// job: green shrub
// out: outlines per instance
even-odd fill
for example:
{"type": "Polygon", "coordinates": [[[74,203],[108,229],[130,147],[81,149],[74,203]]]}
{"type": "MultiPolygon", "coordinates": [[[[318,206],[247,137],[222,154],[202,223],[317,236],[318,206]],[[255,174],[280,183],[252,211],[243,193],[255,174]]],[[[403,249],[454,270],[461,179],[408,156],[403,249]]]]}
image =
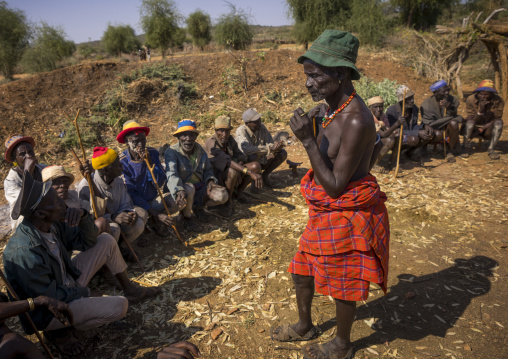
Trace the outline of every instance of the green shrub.
{"type": "Polygon", "coordinates": [[[179,32],[178,22],[181,18],[173,0],[143,0],[141,5],[140,12],[141,19],[140,20],[141,26],[146,36],[146,43],[152,48],[158,48],[164,58],[167,50],[173,46],[179,46],[178,41],[182,40],[181,31],[179,32]]]}
{"type": "Polygon", "coordinates": [[[249,23],[249,18],[247,14],[230,3],[230,12],[221,16],[218,21],[215,28],[215,37],[217,43],[229,49],[236,50],[243,50],[247,48],[251,45],[254,35],[249,23]]]}
{"type": "Polygon", "coordinates": [[[108,54],[118,56],[122,53],[130,53],[140,48],[141,44],[137,38],[134,29],[129,25],[122,25],[114,26],[109,24],[103,35],[101,40],[104,45],[105,49],[108,54]]]}
{"type": "Polygon", "coordinates": [[[8,9],[6,1],[0,1],[0,71],[8,80],[12,79],[15,67],[22,57],[24,51],[27,46],[30,35],[30,29],[24,12],[20,10],[8,9]]]}
{"type": "Polygon", "coordinates": [[[210,16],[202,11],[198,10],[189,15],[189,16],[186,20],[187,29],[192,37],[194,46],[198,47],[203,51],[205,46],[209,44],[211,40],[211,30],[212,26],[210,16]]]}
{"type": "Polygon", "coordinates": [[[385,78],[380,82],[376,82],[373,80],[363,76],[360,80],[354,82],[354,86],[358,94],[366,103],[369,98],[376,96],[380,96],[384,99],[385,109],[390,106],[397,102],[397,98],[395,92],[397,87],[399,86],[396,81],[391,81],[385,78]]]}
{"type": "Polygon", "coordinates": [[[75,46],[74,42],[65,39],[66,33],[60,28],[52,27],[43,22],[40,25],[35,27],[34,34],[34,38],[29,47],[23,55],[21,62],[24,71],[29,72],[41,72],[55,70],[58,62],[72,55],[75,50],[75,46]]]}
{"type": "MultiPolygon", "coordinates": [[[[79,117],[78,121],[82,142],[85,148],[95,147],[103,143],[103,136],[105,132],[110,126],[109,120],[104,117],[94,115],[88,118],[79,117]]],[[[62,118],[61,120],[65,134],[62,138],[58,139],[58,143],[62,149],[72,148],[76,151],[80,147],[79,141],[75,127],[66,118],[62,118]]]]}

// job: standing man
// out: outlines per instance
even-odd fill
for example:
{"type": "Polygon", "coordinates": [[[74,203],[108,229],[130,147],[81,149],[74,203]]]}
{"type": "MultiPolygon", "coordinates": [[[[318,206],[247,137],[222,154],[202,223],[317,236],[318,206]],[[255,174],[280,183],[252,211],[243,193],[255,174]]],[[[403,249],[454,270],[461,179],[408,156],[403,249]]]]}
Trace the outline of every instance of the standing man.
{"type": "Polygon", "coordinates": [[[483,80],[473,94],[468,97],[466,101],[466,108],[467,116],[465,126],[465,134],[463,146],[464,150],[463,157],[469,157],[471,150],[471,145],[470,141],[473,136],[479,136],[490,141],[488,152],[489,157],[494,160],[500,159],[500,155],[494,150],[501,136],[503,128],[503,123],[502,119],[504,107],[504,101],[498,96],[497,91],[494,87],[493,81],[489,80],[483,80]]]}
{"type": "Polygon", "coordinates": [[[247,163],[247,157],[239,148],[235,140],[231,135],[232,126],[230,117],[226,116],[220,116],[215,119],[215,134],[205,142],[204,148],[213,167],[215,177],[219,180],[219,184],[226,187],[230,196],[226,204],[226,209],[222,214],[229,218],[232,214],[234,209],[232,193],[236,190],[239,199],[244,189],[253,181],[257,188],[262,188],[261,165],[256,161],[247,163]]]}
{"type": "MultiPolygon", "coordinates": [[[[168,228],[171,228],[173,221],[171,217],[166,214],[164,204],[163,204],[146,163],[144,159],[147,152],[151,164],[155,166],[153,170],[158,185],[161,189],[165,188],[167,179],[165,172],[160,162],[159,153],[155,148],[150,147],[146,147],[146,138],[150,131],[150,129],[141,125],[133,120],[125,122],[122,130],[117,137],[117,141],[122,144],[126,143],[128,147],[120,157],[120,161],[123,167],[123,175],[126,186],[135,206],[138,206],[147,211],[155,226],[156,232],[162,236],[166,235],[168,228]]],[[[164,200],[171,213],[182,211],[190,210],[192,203],[189,204],[185,199],[179,198],[175,201],[170,193],[165,193],[164,200]]],[[[186,188],[189,196],[193,196],[194,193],[192,188],[186,188]]]]}
{"type": "Polygon", "coordinates": [[[244,112],[242,116],[244,124],[237,129],[235,135],[235,139],[243,152],[247,157],[247,161],[251,162],[255,161],[259,162],[263,171],[262,174],[263,183],[269,187],[273,187],[273,185],[269,180],[269,175],[287,159],[287,153],[283,148],[284,144],[283,141],[274,142],[270,133],[267,129],[261,122],[261,115],[256,110],[251,108],[244,112]]]}
{"type": "MultiPolygon", "coordinates": [[[[428,125],[418,124],[418,108],[414,102],[414,93],[405,84],[396,89],[397,103],[389,107],[386,113],[388,121],[390,127],[396,125],[400,128],[400,123],[404,124],[403,130],[402,149],[408,149],[405,153],[408,158],[414,161],[421,161],[421,156],[414,151],[421,147],[424,155],[426,155],[426,146],[435,138],[434,130],[428,125]],[[404,94],[405,92],[404,115],[402,117],[402,109],[404,94]]],[[[392,155],[391,162],[397,157],[397,151],[392,151],[392,155]]],[[[399,129],[394,132],[397,139],[400,139],[399,129]]]]}
{"type": "MultiPolygon", "coordinates": [[[[213,168],[204,149],[196,141],[199,132],[196,125],[195,121],[187,119],[179,121],[177,130],[172,134],[178,138],[178,143],[167,149],[164,155],[166,167],[166,172],[168,180],[168,187],[171,193],[177,200],[185,200],[192,205],[193,211],[200,221],[208,223],[209,219],[204,210],[204,206],[217,206],[226,203],[228,199],[228,194],[225,188],[218,185],[218,180],[214,177],[213,168]],[[189,195],[189,187],[192,187],[192,196],[189,195]]],[[[191,212],[184,212],[184,216],[191,224],[191,212]]]]}
{"type": "MultiPolygon", "coordinates": [[[[460,101],[449,93],[449,87],[446,81],[440,80],[431,85],[430,89],[433,93],[432,97],[425,99],[420,108],[422,116],[422,124],[428,125],[435,130],[435,137],[433,142],[440,142],[443,138],[443,131],[446,131],[446,136],[449,137],[450,151],[447,152],[446,160],[451,163],[455,162],[455,157],[457,154],[455,147],[459,140],[459,125],[463,120],[461,116],[457,115],[458,109],[460,105],[460,101]]],[[[446,139],[444,139],[444,146],[446,146],[446,139]]]]}
{"type": "Polygon", "coordinates": [[[380,189],[375,178],[369,172],[376,139],[376,132],[370,111],[356,94],[351,80],[359,80],[360,75],[355,65],[359,43],[356,37],[346,31],[326,30],[298,60],[304,67],[304,72],[307,77],[306,86],[314,101],[325,100],[330,106],[322,124],[322,128],[317,139],[313,135],[312,121],[299,107],[289,123],[296,136],[302,143],[309,157],[312,169],[302,178],[301,190],[309,207],[309,221],[301,238],[299,248],[289,268],[296,288],[299,322],[292,325],[283,325],[271,331],[271,338],[281,341],[310,340],[316,336],[318,330],[312,325],[311,308],[314,291],[335,298],[337,321],[336,338],[324,344],[313,344],[303,348],[304,358],[312,359],[353,358],[353,347],[349,338],[356,311],[356,302],[367,299],[370,282],[379,284],[385,293],[387,288],[389,233],[388,213],[385,206],[386,196],[380,189]]]}

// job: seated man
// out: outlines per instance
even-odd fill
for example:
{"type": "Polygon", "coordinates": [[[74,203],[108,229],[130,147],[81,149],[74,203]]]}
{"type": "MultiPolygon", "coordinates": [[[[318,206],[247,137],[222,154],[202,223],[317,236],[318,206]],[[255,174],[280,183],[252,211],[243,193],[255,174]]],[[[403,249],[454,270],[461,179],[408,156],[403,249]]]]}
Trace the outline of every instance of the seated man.
{"type": "MultiPolygon", "coordinates": [[[[6,277],[21,300],[42,295],[67,303],[73,314],[73,327],[65,326],[45,308],[37,308],[28,313],[39,331],[44,329],[46,338],[66,354],[75,355],[83,350],[83,344],[71,333],[76,330],[84,331],[121,319],[127,312],[128,300],[137,301],[160,294],[160,288],[143,288],[130,281],[126,270],[127,266],[121,255],[116,242],[112,236],[105,233],[97,236],[98,231],[90,214],[82,209],[66,208],[65,203],[51,186],[51,182],[42,183],[34,180],[29,171],[24,171],[22,189],[13,209],[12,218],[16,219],[23,214],[24,219],[5,247],[3,258],[6,277]],[[91,278],[104,264],[113,273],[123,289],[125,297],[119,296],[102,297],[100,293],[91,291],[87,286],[91,278]],[[82,251],[71,259],[69,253],[74,250],[82,251]]],[[[33,330],[22,315],[20,320],[26,334],[32,334],[33,330]]]]}
{"type": "MultiPolygon", "coordinates": [[[[123,167],[116,151],[105,147],[95,147],[92,159],[92,163],[93,169],[97,171],[91,175],[92,177],[94,194],[98,194],[106,200],[106,214],[102,215],[107,219],[112,231],[112,234],[118,242],[121,231],[124,235],[125,239],[131,243],[135,240],[143,233],[148,217],[147,211],[140,207],[135,207],[128,192],[125,184],[121,177],[123,171],[123,167]]],[[[86,178],[83,178],[77,186],[77,190],[79,197],[85,200],[89,200],[90,196],[90,190],[86,178]]],[[[122,253],[124,256],[128,253],[128,248],[122,248],[122,253]]]]}
{"type": "MultiPolygon", "coordinates": [[[[371,98],[366,102],[373,115],[377,134],[381,137],[382,147],[376,161],[377,163],[381,162],[384,157],[389,151],[394,149],[396,141],[394,133],[400,126],[403,122],[402,120],[398,121],[391,126],[387,125],[389,124],[386,114],[384,114],[384,102],[383,98],[379,96],[376,96],[371,98]]],[[[390,160],[387,164],[379,169],[379,173],[389,173],[395,164],[390,160]]]]}
{"type": "MultiPolygon", "coordinates": [[[[122,130],[117,137],[117,141],[123,144],[127,143],[128,147],[120,157],[120,161],[123,167],[123,174],[125,183],[129,194],[133,201],[134,205],[147,211],[155,225],[155,230],[159,235],[164,236],[167,234],[167,229],[172,227],[173,222],[172,217],[168,216],[153,180],[150,172],[145,161],[145,154],[148,153],[150,163],[154,166],[153,171],[161,191],[165,192],[166,175],[159,158],[159,152],[155,149],[151,147],[146,147],[146,137],[151,130],[147,127],[143,127],[134,121],[127,121],[124,125],[122,130]]],[[[175,213],[182,210],[184,214],[184,227],[192,230],[193,226],[187,219],[190,219],[192,207],[192,199],[194,195],[194,188],[189,186],[184,189],[191,202],[187,202],[184,197],[175,197],[176,201],[169,193],[165,193],[164,200],[171,213],[175,213]]]]}
{"type": "MultiPolygon", "coordinates": [[[[5,197],[10,206],[10,212],[11,212],[20,192],[22,184],[22,176],[25,169],[29,171],[36,180],[42,181],[42,177],[41,172],[45,165],[39,164],[34,152],[35,142],[33,138],[28,136],[15,135],[7,140],[5,143],[6,148],[5,157],[6,161],[14,164],[15,167],[10,169],[8,174],[4,181],[4,185],[5,197]]],[[[24,219],[21,217],[16,221],[11,220],[11,227],[14,232],[17,226],[24,219]]]]}
{"type": "Polygon", "coordinates": [[[168,187],[170,192],[177,200],[184,199],[187,192],[187,201],[192,202],[194,212],[200,221],[205,222],[210,221],[204,210],[203,206],[216,206],[226,203],[228,199],[228,194],[225,188],[217,184],[217,180],[213,174],[213,168],[209,160],[205,151],[196,141],[199,132],[194,121],[190,120],[183,120],[178,123],[178,127],[173,135],[178,138],[178,142],[166,150],[165,155],[166,174],[168,179],[168,187]],[[192,185],[196,189],[193,198],[189,196],[190,191],[186,188],[192,185]]]}
{"type": "Polygon", "coordinates": [[[21,358],[38,359],[44,359],[44,357],[35,344],[21,336],[12,332],[5,324],[4,321],[11,317],[25,313],[38,308],[45,308],[50,311],[52,315],[66,325],[73,322],[72,313],[66,303],[44,296],[40,296],[35,298],[30,298],[27,300],[9,302],[7,296],[0,292],[0,358],[5,359],[17,359],[21,358]]]}
{"type": "Polygon", "coordinates": [[[470,140],[475,136],[479,136],[490,141],[488,150],[488,154],[491,159],[496,160],[501,157],[494,149],[498,142],[501,136],[503,128],[503,121],[502,119],[504,107],[504,101],[497,95],[497,91],[494,87],[494,83],[490,80],[483,80],[473,94],[468,97],[466,101],[466,109],[467,115],[465,125],[461,130],[465,133],[463,145],[464,150],[463,157],[469,157],[471,150],[471,145],[470,140]]]}
{"type": "Polygon", "coordinates": [[[231,216],[233,212],[233,192],[236,188],[238,199],[243,191],[253,180],[257,188],[262,187],[261,167],[258,162],[253,162],[247,163],[247,158],[239,148],[235,140],[231,135],[231,119],[226,116],[219,116],[215,121],[215,134],[206,141],[204,148],[213,167],[215,177],[219,180],[219,184],[226,187],[230,195],[227,204],[227,210],[222,214],[227,217],[231,216]]]}
{"type": "MultiPolygon", "coordinates": [[[[446,81],[440,80],[431,85],[430,89],[433,93],[432,97],[425,99],[420,108],[422,116],[422,123],[431,127],[435,130],[435,137],[434,141],[439,142],[443,140],[443,131],[446,131],[446,135],[449,139],[450,149],[447,153],[446,162],[455,162],[456,150],[456,145],[459,139],[459,125],[462,121],[462,117],[456,114],[461,101],[449,94],[450,90],[446,81]]],[[[443,145],[446,146],[446,138],[443,145]]]]}
{"type": "Polygon", "coordinates": [[[249,109],[241,116],[245,124],[241,126],[236,130],[235,139],[240,148],[247,157],[247,162],[251,162],[255,161],[259,162],[263,171],[262,174],[263,183],[269,187],[274,187],[269,181],[269,175],[287,159],[287,153],[283,148],[284,144],[282,140],[274,144],[271,134],[261,122],[261,115],[255,109],[249,109]]]}
{"type": "MultiPolygon", "coordinates": [[[[414,161],[418,161],[422,158],[414,152],[418,148],[426,148],[426,145],[432,141],[435,136],[434,131],[429,125],[418,125],[418,108],[414,103],[414,93],[405,85],[401,85],[396,91],[398,103],[389,107],[386,113],[388,121],[389,127],[403,123],[403,131],[402,146],[401,150],[408,149],[405,153],[408,158],[414,161]],[[402,104],[405,91],[406,96],[405,103],[405,112],[402,117],[402,104]]],[[[392,151],[392,156],[390,161],[394,163],[397,157],[398,151],[392,151]]],[[[398,144],[400,129],[393,132],[398,144]]]]}

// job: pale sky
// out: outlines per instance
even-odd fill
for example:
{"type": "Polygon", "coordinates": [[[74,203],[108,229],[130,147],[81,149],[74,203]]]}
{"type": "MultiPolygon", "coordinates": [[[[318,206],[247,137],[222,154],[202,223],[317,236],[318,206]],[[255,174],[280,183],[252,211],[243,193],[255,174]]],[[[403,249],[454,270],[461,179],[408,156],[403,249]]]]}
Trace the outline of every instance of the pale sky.
{"type": "MultiPolygon", "coordinates": [[[[25,0],[7,0],[9,7],[24,11],[29,21],[36,23],[43,21],[52,26],[61,26],[67,34],[68,38],[77,43],[100,39],[108,24],[130,24],[135,30],[137,35],[142,33],[139,23],[139,11],[141,0],[25,0]]],[[[258,25],[268,25],[272,26],[287,25],[292,23],[287,14],[286,0],[230,0],[233,4],[251,14],[251,23],[258,25]]],[[[176,5],[182,16],[186,17],[198,8],[209,14],[214,22],[220,15],[229,11],[226,2],[222,0],[175,0],[176,5]]]]}

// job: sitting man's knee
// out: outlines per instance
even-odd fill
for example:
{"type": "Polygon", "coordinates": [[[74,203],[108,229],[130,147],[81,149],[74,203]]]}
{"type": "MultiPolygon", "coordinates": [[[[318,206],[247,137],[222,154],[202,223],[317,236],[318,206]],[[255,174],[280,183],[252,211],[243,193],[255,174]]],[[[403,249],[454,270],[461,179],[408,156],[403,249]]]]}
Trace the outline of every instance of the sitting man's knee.
{"type": "Polygon", "coordinates": [[[256,161],[248,163],[247,162],[246,166],[249,170],[255,173],[261,173],[262,169],[260,163],[256,161]]]}
{"type": "Polygon", "coordinates": [[[406,143],[410,146],[413,147],[418,145],[420,141],[418,137],[416,136],[408,136],[407,139],[406,143]]]}
{"type": "Polygon", "coordinates": [[[148,219],[148,211],[140,207],[134,207],[139,219],[140,218],[146,225],[146,223],[148,219]]]}
{"type": "Polygon", "coordinates": [[[195,191],[195,187],[193,185],[189,184],[185,184],[184,187],[185,191],[187,195],[187,196],[191,196],[194,195],[195,191]]]}
{"type": "Polygon", "coordinates": [[[278,153],[277,157],[278,157],[283,161],[287,159],[287,151],[283,149],[278,153]]]}
{"type": "Polygon", "coordinates": [[[459,122],[455,120],[451,120],[453,121],[450,121],[449,126],[455,130],[458,130],[459,126],[459,122]]]}
{"type": "Polygon", "coordinates": [[[395,138],[391,137],[388,137],[384,139],[385,146],[390,149],[393,147],[396,141],[395,142],[395,138]]]}
{"type": "Polygon", "coordinates": [[[101,233],[97,238],[97,243],[103,246],[108,248],[112,247],[117,246],[117,242],[113,236],[111,234],[107,233],[101,233]]]}

